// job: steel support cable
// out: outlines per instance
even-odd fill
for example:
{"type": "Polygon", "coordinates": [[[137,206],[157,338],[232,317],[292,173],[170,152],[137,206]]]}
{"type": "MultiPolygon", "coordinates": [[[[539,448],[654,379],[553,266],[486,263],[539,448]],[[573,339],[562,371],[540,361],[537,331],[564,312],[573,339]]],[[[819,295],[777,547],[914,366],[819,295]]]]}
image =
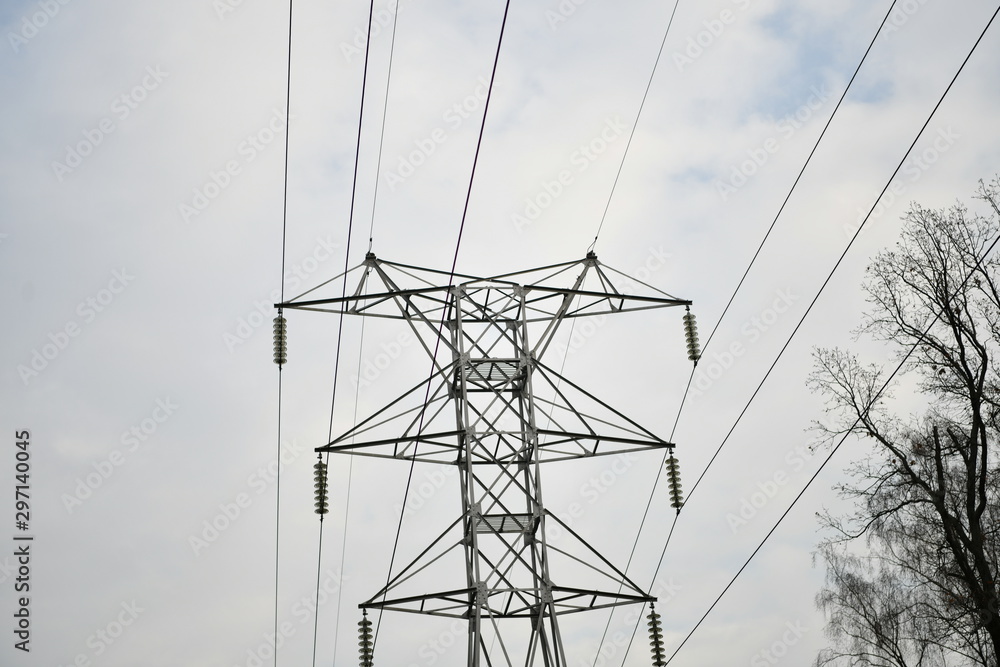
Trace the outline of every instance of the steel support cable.
{"type": "MultiPolygon", "coordinates": [[[[373,194],[369,236],[368,252],[372,252],[373,234],[379,182],[378,176],[381,163],[389,92],[398,12],[398,7],[393,19],[386,82],[386,89],[382,113],[377,155],[376,178],[373,194]]],[[[348,469],[342,541],[340,582],[338,582],[337,619],[335,626],[333,652],[335,659],[339,638],[339,625],[343,586],[342,582],[346,550],[351,488],[353,475],[353,457],[349,458],[348,469]]],[[[316,615],[314,619],[313,666],[315,667],[316,644],[318,633],[318,617],[319,605],[318,601],[321,572],[321,567],[317,566],[316,615]]],[[[358,372],[360,377],[361,362],[364,340],[364,320],[362,320],[359,345],[358,372]]],[[[322,551],[323,516],[320,515],[319,539],[320,543],[318,561],[322,551]]],[[[358,398],[360,388],[360,383],[356,388],[354,412],[354,423],[357,419],[358,398]]],[[[325,461],[328,470],[330,452],[326,452],[325,461]]],[[[369,45],[370,39],[371,13],[370,11],[369,26],[369,45]]],[[[366,44],[366,72],[368,46],[366,44]]],[[[331,416],[331,436],[332,434],[332,414],[331,416]]],[[[363,85],[362,98],[365,94],[363,85]]],[[[344,289],[346,290],[346,276],[344,289]]],[[[357,172],[355,168],[355,180],[357,172]]]]}
{"type": "MultiPolygon", "coordinates": [[[[284,279],[286,256],[289,152],[290,80],[291,72],[293,0],[289,0],[286,76],[285,138],[284,145],[283,189],[281,257],[280,292],[281,297],[280,301],[284,302],[285,283],[284,279]]],[[[277,459],[275,514],[275,540],[274,607],[273,611],[274,621],[274,636],[277,637],[278,629],[280,542],[280,491],[282,416],[282,374],[283,364],[278,364],[278,392],[276,461],[277,459]]],[[[274,665],[277,667],[277,647],[274,649],[274,665]]]]}
{"type": "MultiPolygon", "coordinates": [[[[897,0],[893,0],[890,6],[849,81],[822,130],[775,216],[728,301],[723,311],[702,348],[702,355],[707,348],[711,340],[728,311],[751,269],[755,263],[763,247],[768,239],[778,220],[811,160],[831,123],[874,45],[877,38],[895,6],[897,0]]],[[[668,453],[664,453],[663,459],[658,469],[657,475],[641,520],[639,529],[625,569],[626,575],[632,561],[642,530],[644,526],[657,488],[662,475],[668,453]]],[[[671,431],[668,441],[673,441],[683,409],[693,381],[695,368],[693,367],[688,379],[671,431]]],[[[612,608],[601,641],[602,645],[607,634],[614,612],[612,608]]],[[[670,533],[671,535],[676,521],[676,516],[671,527],[670,533]]],[[[688,495],[688,500],[694,490],[694,485],[688,495]]],[[[674,7],[674,13],[678,5],[676,1],[674,7]]],[[[670,19],[671,24],[674,14],[672,13],[670,19]]],[[[670,23],[668,23],[667,32],[669,32],[670,23]]],[[[663,44],[667,36],[665,32],[663,44]]],[[[594,244],[598,239],[595,235],[594,244]]],[[[714,456],[708,465],[714,461],[714,456]]],[[[661,44],[661,52],[664,45],[661,44]]],[[[643,106],[640,105],[640,113],[643,106]]],[[[595,666],[597,659],[595,655],[595,666]]],[[[644,96],[643,103],[646,101],[644,96]]],[[[598,234],[601,232],[599,227],[598,234]]],[[[603,225],[603,216],[601,224],[603,225]]],[[[704,470],[701,476],[704,476],[704,470]]],[[[652,79],[651,75],[650,84],[652,79]]],[[[607,211],[606,207],[605,216],[607,211]]]]}
{"type": "Polygon", "coordinates": [[[644,92],[620,162],[596,233],[594,238],[587,251],[594,251],[606,217],[630,147],[643,109],[651,87],[653,79],[675,16],[679,0],[675,0],[657,55],[644,92]]]}
{"type": "MultiPolygon", "coordinates": [[[[372,22],[374,10],[374,0],[370,0],[370,6],[363,72],[361,96],[359,108],[358,125],[349,214],[348,231],[346,245],[341,299],[346,298],[347,284],[347,274],[349,269],[350,252],[353,233],[353,222],[355,211],[363,121],[370,48],[372,22]]],[[[338,326],[330,416],[328,435],[328,441],[332,440],[334,415],[341,351],[342,335],[344,314],[342,307],[338,319],[338,326]]]]}
{"type": "MultiPolygon", "coordinates": [[[[371,28],[374,10],[374,0],[371,0],[370,5],[359,109],[357,134],[352,183],[344,267],[344,280],[341,297],[346,296],[347,282],[346,275],[349,268],[349,263],[358,180],[358,171],[364,114],[364,105],[367,81],[371,34],[371,28]]],[[[338,318],[337,341],[335,351],[334,372],[328,433],[328,440],[332,439],[342,342],[344,314],[342,309],[338,318]]],[[[320,514],[320,522],[317,555],[317,571],[316,608],[314,612],[314,629],[312,663],[315,667],[318,628],[319,600],[323,530],[323,516],[320,514]]],[[[275,624],[275,636],[277,636],[277,614],[275,624]]],[[[278,475],[280,479],[280,450],[279,453],[279,470],[278,475]]]]}
{"type": "MultiPolygon", "coordinates": [[[[318,550],[317,556],[316,583],[314,613],[314,622],[312,652],[312,667],[316,666],[316,657],[318,638],[319,598],[322,564],[322,551],[323,541],[324,515],[320,513],[319,518],[318,550]]],[[[327,464],[329,455],[327,453],[327,464]]]]}
{"type": "MultiPolygon", "coordinates": [[[[857,230],[848,245],[795,328],[755,391],[754,396],[758,393],[761,387],[788,346],[794,336],[829,282],[856,238],[857,238],[891,184],[932,119],[997,16],[1000,12],[1000,7],[998,7],[964,59],[907,150],[857,230]]],[[[836,445],[817,471],[807,482],[803,489],[792,502],[737,573],[681,643],[668,660],[668,664],[713,609],[773,533],[816,478],[846,438],[846,433],[844,438],[836,445]]],[[[880,396],[913,351],[914,346],[875,396],[875,400],[880,396]]],[[[1000,240],[998,236],[983,254],[977,266],[990,254],[1000,240]]],[[[654,582],[662,564],[666,551],[665,545],[653,577],[654,582]]],[[[928,331],[941,315],[937,314],[928,326],[928,331]]],[[[730,435],[735,428],[736,423],[729,432],[730,435]]],[[[740,417],[747,411],[745,407],[740,417]]],[[[859,417],[854,426],[860,421],[859,417]]],[[[622,663],[627,656],[627,651],[622,663]]]]}
{"type": "Polygon", "coordinates": [[[376,174],[376,180],[373,194],[371,219],[370,223],[368,252],[371,251],[373,243],[373,233],[379,185],[379,177],[384,138],[385,126],[391,77],[396,29],[398,18],[398,3],[393,18],[393,24],[391,32],[389,58],[386,81],[386,91],[383,106],[379,139],[377,155],[376,174]]]}
{"type": "MultiPolygon", "coordinates": [[[[337,601],[336,608],[337,614],[334,633],[333,655],[335,661],[339,639],[339,624],[342,605],[343,582],[345,567],[351,492],[352,485],[354,456],[349,456],[347,482],[345,493],[345,504],[343,516],[344,527],[340,560],[341,565],[339,575],[340,579],[337,583],[337,601]]],[[[364,345],[365,318],[362,318],[361,323],[357,372],[360,379],[362,365],[362,356],[364,345]]],[[[358,404],[360,389],[360,381],[356,387],[354,406],[353,423],[357,423],[358,404]]],[[[317,581],[317,619],[319,604],[318,600],[319,592],[319,575],[317,581]]],[[[320,541],[322,541],[322,514],[321,516],[320,541]]],[[[330,452],[327,452],[325,461],[328,465],[330,452]]],[[[318,630],[318,625],[314,629],[314,637],[318,630]]],[[[352,435],[351,444],[355,441],[352,435]]]]}
{"type": "MultiPolygon", "coordinates": [[[[645,89],[620,162],[597,231],[588,251],[594,250],[605,221],[618,182],[642,112],[645,104],[677,10],[680,0],[675,0],[645,89]]],[[[656,477],[632,548],[624,571],[626,575],[634,555],[640,534],[650,508],[654,493],[660,479],[663,462],[656,477]]],[[[609,612],[607,621],[598,645],[600,650],[607,636],[614,613],[614,607],[609,612]]],[[[599,651],[592,664],[596,667],[599,651]]],[[[623,586],[623,581],[619,586],[619,594],[623,586]]],[[[668,440],[672,442],[673,432],[668,440]]]]}
{"type": "MultiPolygon", "coordinates": [[[[497,69],[510,6],[510,0],[506,0],[505,7],[494,57],[489,86],[484,104],[484,109],[475,151],[454,253],[452,265],[449,274],[449,292],[453,284],[475,176],[497,69]]],[[[392,570],[397,552],[403,519],[405,514],[406,500],[411,485],[416,458],[415,454],[411,460],[396,532],[387,575],[386,586],[382,595],[383,602],[388,594],[388,587],[392,578],[392,570]]],[[[448,315],[447,308],[442,308],[441,322],[438,324],[437,335],[431,366],[431,373],[433,373],[445,321],[448,315]]],[[[417,432],[422,430],[431,383],[428,383],[417,432]]],[[[382,618],[383,610],[380,606],[372,644],[373,653],[376,645],[382,618]]]]}
{"type": "MultiPolygon", "coordinates": [[[[669,451],[668,449],[664,454],[658,469],[657,474],[641,519],[639,528],[623,573],[627,574],[637,548],[638,542],[650,510],[657,486],[661,478],[669,451]]],[[[690,387],[690,378],[685,389],[668,441],[672,443],[674,437],[680,414],[687,397],[690,387]]],[[[608,619],[599,644],[599,652],[605,641],[614,613],[613,607],[608,615],[608,619]]],[[[675,528],[680,511],[678,510],[674,515],[667,538],[668,544],[675,528]]],[[[619,594],[624,584],[620,583],[619,588],[619,594]]],[[[594,667],[596,666],[598,656],[595,656],[594,667]]],[[[691,372],[691,378],[694,373],[694,365],[691,372]]],[[[645,603],[643,603],[643,612],[645,609],[645,603]]],[[[640,621],[643,615],[640,611],[640,621]]]]}

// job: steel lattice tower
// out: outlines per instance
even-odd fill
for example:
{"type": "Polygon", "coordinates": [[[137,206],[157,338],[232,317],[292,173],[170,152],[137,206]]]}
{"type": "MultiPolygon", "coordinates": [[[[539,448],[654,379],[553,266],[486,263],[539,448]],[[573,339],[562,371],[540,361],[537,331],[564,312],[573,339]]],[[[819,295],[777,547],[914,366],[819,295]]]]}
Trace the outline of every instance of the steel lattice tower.
{"type": "Polygon", "coordinates": [[[574,318],[691,304],[635,280],[600,263],[592,252],[581,260],[489,278],[452,274],[384,261],[369,253],[363,263],[331,281],[278,305],[279,309],[296,309],[405,320],[431,359],[432,371],[427,378],[317,451],[454,465],[459,473],[462,513],[412,561],[393,575],[386,586],[359,607],[459,618],[468,621],[468,666],[515,664],[566,667],[566,657],[557,619],[566,614],[654,600],[544,506],[541,479],[543,463],[674,447],[546,365],[542,360],[564,321],[574,318]],[[555,523],[566,534],[568,544],[553,545],[546,537],[546,525],[555,523]],[[429,578],[435,586],[450,578],[456,582],[442,591],[426,592],[419,582],[429,578]],[[354,287],[346,296],[322,296],[334,283],[354,287]],[[464,563],[464,576],[441,566],[459,555],[464,563]],[[552,565],[567,563],[576,579],[568,582],[552,565]],[[496,641],[501,658],[491,654],[487,636],[496,641]]]}

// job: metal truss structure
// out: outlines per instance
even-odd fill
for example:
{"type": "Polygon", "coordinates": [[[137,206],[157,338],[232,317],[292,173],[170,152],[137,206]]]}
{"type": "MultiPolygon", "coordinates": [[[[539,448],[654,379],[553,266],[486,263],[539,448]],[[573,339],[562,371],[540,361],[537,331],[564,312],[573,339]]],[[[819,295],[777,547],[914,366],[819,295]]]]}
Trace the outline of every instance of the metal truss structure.
{"type": "Polygon", "coordinates": [[[359,607],[459,618],[468,621],[468,666],[516,664],[564,667],[567,661],[557,619],[566,614],[655,600],[543,505],[541,464],[674,447],[542,362],[567,319],[690,304],[601,264],[592,252],[581,260],[485,278],[431,270],[380,260],[369,252],[362,265],[277,307],[404,320],[431,359],[431,375],[317,451],[454,465],[459,473],[462,513],[411,562],[392,575],[387,585],[359,607]],[[341,280],[354,289],[328,298],[322,294],[341,280]],[[547,537],[546,526],[555,527],[563,538],[558,545],[547,537]],[[430,593],[421,582],[434,586],[450,579],[456,584],[430,593]],[[524,631],[515,640],[513,626],[524,631]]]}

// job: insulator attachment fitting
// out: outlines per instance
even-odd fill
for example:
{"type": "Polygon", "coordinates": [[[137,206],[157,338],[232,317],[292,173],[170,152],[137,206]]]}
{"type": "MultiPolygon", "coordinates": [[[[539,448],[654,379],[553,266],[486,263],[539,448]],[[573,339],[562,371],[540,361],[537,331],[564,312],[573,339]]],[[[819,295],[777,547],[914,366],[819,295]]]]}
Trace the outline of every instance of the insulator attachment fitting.
{"type": "Polygon", "coordinates": [[[696,363],[699,359],[701,354],[699,342],[698,331],[695,316],[688,310],[683,317],[683,322],[685,331],[685,335],[689,360],[696,363]]]}
{"type": "Polygon", "coordinates": [[[321,460],[314,465],[315,490],[315,513],[322,516],[328,513],[328,494],[327,465],[321,460]]]}
{"type": "Polygon", "coordinates": [[[273,359],[275,363],[281,366],[287,362],[287,325],[286,320],[280,313],[273,321],[273,338],[274,342],[273,359]]]}
{"type": "Polygon", "coordinates": [[[660,616],[655,610],[651,603],[651,610],[647,617],[648,621],[652,659],[652,663],[653,667],[664,667],[666,664],[664,646],[660,616]]]}
{"type": "Polygon", "coordinates": [[[671,507],[675,508],[679,512],[683,505],[683,500],[682,489],[679,470],[679,463],[677,459],[671,451],[666,460],[666,468],[668,479],[669,490],[671,501],[671,507]]]}
{"type": "Polygon", "coordinates": [[[367,611],[363,610],[363,618],[359,623],[359,661],[360,667],[373,667],[373,658],[372,625],[371,621],[367,617],[367,611]]]}

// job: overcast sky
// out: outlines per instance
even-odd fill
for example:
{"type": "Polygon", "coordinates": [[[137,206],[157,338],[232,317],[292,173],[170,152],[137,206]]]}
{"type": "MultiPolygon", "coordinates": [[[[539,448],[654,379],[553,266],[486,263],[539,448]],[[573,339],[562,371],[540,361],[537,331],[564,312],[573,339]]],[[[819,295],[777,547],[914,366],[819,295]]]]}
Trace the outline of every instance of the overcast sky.
{"type": "MultiPolygon", "coordinates": [[[[273,629],[278,372],[271,360],[270,322],[281,286],[284,128],[290,122],[285,289],[290,296],[339,273],[345,260],[368,3],[298,0],[294,7],[290,114],[285,108],[288,4],[258,0],[179,0],[168,2],[1,1],[0,297],[6,316],[2,373],[3,605],[1,664],[224,667],[272,663],[266,637],[273,629]],[[30,430],[31,653],[14,650],[15,432],[30,430]]],[[[681,1],[613,197],[608,198],[674,3],[643,0],[512,0],[457,268],[481,276],[583,257],[609,207],[596,248],[600,261],[692,302],[704,337],[712,329],[891,3],[755,0],[681,1]]],[[[804,389],[813,346],[855,345],[871,362],[889,363],[892,351],[850,337],[865,307],[858,283],[872,254],[895,242],[908,201],[939,208],[970,199],[978,182],[1000,172],[1000,36],[995,25],[985,37],[872,218],[678,520],[655,586],[671,653],[819,466],[824,451],[809,453],[809,423],[823,416],[822,400],[804,389]]],[[[898,4],[701,363],[675,436],[685,488],[692,488],[995,10],[994,1],[909,0],[898,4]]],[[[448,270],[454,250],[503,9],[502,2],[401,1],[396,15],[381,1],[371,50],[350,264],[362,261],[372,225],[374,253],[385,259],[448,270]]],[[[317,664],[356,662],[358,606],[385,583],[407,471],[405,464],[334,458],[321,562],[317,562],[318,522],[312,511],[312,449],[327,442],[337,329],[334,316],[293,312],[283,390],[279,584],[280,664],[310,664],[313,640],[312,590],[321,578],[317,664]]],[[[839,506],[830,488],[865,447],[852,443],[841,450],[674,661],[675,665],[758,664],[777,641],[784,665],[805,665],[826,641],[813,601],[824,573],[813,561],[819,509],[839,506]]],[[[689,375],[679,309],[627,314],[579,330],[564,372],[666,438],[689,375]]],[[[656,475],[658,453],[613,468],[609,460],[543,469],[547,507],[558,514],[580,505],[573,527],[624,568],[656,475]]],[[[394,322],[346,323],[333,431],[343,430],[421,377],[426,356],[394,322]]],[[[376,648],[375,665],[461,665],[465,656],[448,621],[386,614],[376,648]]],[[[456,475],[430,465],[415,470],[416,510],[403,521],[399,559],[413,556],[460,511],[456,475]]],[[[661,485],[628,573],[649,587],[673,514],[661,485]]],[[[608,614],[598,611],[566,622],[570,664],[591,665],[608,614]]],[[[619,665],[633,616],[625,608],[612,617],[607,665],[619,665]]],[[[627,664],[649,664],[644,623],[627,664]]]]}

